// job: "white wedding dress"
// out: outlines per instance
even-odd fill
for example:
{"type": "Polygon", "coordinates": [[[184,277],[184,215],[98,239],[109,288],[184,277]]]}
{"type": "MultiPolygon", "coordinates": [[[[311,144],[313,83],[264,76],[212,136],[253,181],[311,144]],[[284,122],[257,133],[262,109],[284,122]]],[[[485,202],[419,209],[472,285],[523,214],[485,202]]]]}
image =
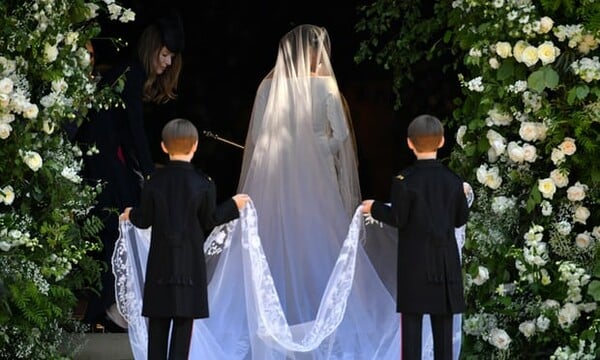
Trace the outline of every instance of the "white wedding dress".
{"type": "MultiPolygon", "coordinates": [[[[395,306],[396,234],[391,228],[374,224],[365,225],[359,206],[360,196],[356,158],[351,129],[329,60],[329,39],[325,29],[303,24],[285,35],[280,43],[277,64],[258,88],[246,140],[238,192],[248,194],[252,200],[243,210],[239,218],[214,229],[204,245],[210,280],[208,286],[210,318],[195,320],[189,359],[240,360],[383,360],[400,358],[400,318],[395,306]],[[317,72],[310,66],[319,63],[317,72]]],[[[147,334],[146,321],[141,315],[143,281],[150,231],[137,229],[129,223],[122,223],[113,259],[119,309],[129,322],[129,338],[136,359],[146,359],[147,334]]],[[[423,359],[432,359],[431,337],[428,321],[424,320],[423,359]]],[[[455,334],[457,356],[460,342],[460,323],[455,334]]]]}

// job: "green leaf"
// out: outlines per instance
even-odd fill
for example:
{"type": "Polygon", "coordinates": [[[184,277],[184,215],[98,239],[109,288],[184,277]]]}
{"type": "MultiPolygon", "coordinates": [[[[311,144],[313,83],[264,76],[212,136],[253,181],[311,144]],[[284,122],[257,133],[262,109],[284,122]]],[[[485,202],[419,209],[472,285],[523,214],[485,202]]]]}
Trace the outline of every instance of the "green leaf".
{"type": "Polygon", "coordinates": [[[509,61],[504,61],[498,70],[497,75],[497,80],[501,81],[504,80],[511,78],[514,74],[514,66],[513,62],[509,61]]]}
{"type": "Polygon", "coordinates": [[[596,302],[600,301],[600,281],[596,280],[592,280],[594,281],[591,281],[588,287],[588,294],[593,297],[593,298],[596,302]]]}
{"type": "Polygon", "coordinates": [[[537,70],[530,75],[527,80],[529,88],[536,91],[536,92],[540,93],[544,90],[545,86],[544,74],[542,70],[537,70]]]}
{"type": "Polygon", "coordinates": [[[551,68],[549,67],[544,67],[543,69],[544,81],[544,86],[551,89],[555,89],[558,85],[559,81],[559,76],[557,72],[551,68]]]}

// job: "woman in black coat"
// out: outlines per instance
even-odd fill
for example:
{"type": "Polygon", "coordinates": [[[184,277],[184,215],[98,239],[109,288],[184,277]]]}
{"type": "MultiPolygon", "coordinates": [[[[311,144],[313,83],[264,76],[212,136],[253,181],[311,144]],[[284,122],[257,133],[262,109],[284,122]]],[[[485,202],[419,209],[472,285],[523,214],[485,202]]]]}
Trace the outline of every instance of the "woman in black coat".
{"type": "MultiPolygon", "coordinates": [[[[123,106],[116,106],[91,113],[89,120],[78,129],[75,138],[87,155],[84,158],[83,177],[91,183],[99,183],[103,186],[97,198],[97,203],[92,213],[100,218],[104,225],[99,235],[103,245],[101,260],[109,264],[119,232],[118,227],[118,215],[125,207],[138,204],[142,183],[154,172],[154,164],[144,125],[144,104],[163,104],[175,99],[179,76],[182,65],[181,53],[183,49],[183,27],[177,14],[169,14],[146,27],[139,40],[135,59],[117,64],[101,75],[99,86],[112,86],[124,80],[124,86],[120,95],[123,106]]],[[[102,273],[102,287],[100,297],[90,298],[84,321],[93,324],[103,322],[105,316],[124,329],[128,325],[116,310],[114,290],[114,277],[110,268],[102,273]]]]}

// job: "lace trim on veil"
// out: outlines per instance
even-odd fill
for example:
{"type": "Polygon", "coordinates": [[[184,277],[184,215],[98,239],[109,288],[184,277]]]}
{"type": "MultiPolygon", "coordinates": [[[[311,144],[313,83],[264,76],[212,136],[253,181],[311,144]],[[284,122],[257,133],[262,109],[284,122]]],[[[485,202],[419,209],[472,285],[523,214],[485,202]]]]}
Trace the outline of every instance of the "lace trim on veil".
{"type": "MultiPolygon", "coordinates": [[[[315,349],[336,330],[344,317],[348,299],[353,283],[359,239],[364,229],[363,217],[359,206],[356,210],[324,293],[315,319],[309,323],[289,326],[278,296],[258,232],[256,209],[251,201],[243,209],[239,218],[214,229],[205,243],[205,254],[210,255],[218,254],[228,248],[231,243],[233,230],[239,220],[242,228],[241,236],[244,261],[250,271],[252,301],[256,311],[248,316],[254,316],[258,325],[258,334],[262,340],[289,351],[309,352],[315,349]]],[[[116,243],[112,261],[116,280],[115,284],[118,309],[129,323],[129,336],[136,359],[145,357],[147,340],[147,327],[145,318],[141,316],[143,288],[143,282],[151,231],[137,229],[129,222],[122,222],[120,228],[120,236],[116,243]]]]}

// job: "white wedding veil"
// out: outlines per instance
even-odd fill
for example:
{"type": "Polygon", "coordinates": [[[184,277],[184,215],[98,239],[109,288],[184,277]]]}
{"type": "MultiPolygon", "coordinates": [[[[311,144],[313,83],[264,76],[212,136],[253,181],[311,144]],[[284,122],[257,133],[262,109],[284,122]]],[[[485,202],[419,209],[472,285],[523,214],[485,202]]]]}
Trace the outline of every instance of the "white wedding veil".
{"type": "MultiPolygon", "coordinates": [[[[391,280],[396,273],[394,245],[396,232],[375,225],[365,225],[359,206],[361,200],[353,135],[348,113],[337,85],[330,58],[331,44],[326,29],[312,25],[299,25],[281,38],[274,67],[258,86],[246,140],[238,192],[248,194],[252,200],[242,211],[240,218],[215,228],[204,245],[209,278],[208,288],[210,317],[195,321],[189,359],[240,360],[326,360],[383,360],[400,358],[400,325],[395,302],[394,281],[383,281],[379,274],[391,280]],[[384,255],[375,247],[368,254],[364,247],[373,232],[386,239],[384,255]],[[370,255],[383,265],[376,269],[370,259],[370,255]]],[[[148,234],[131,228],[131,224],[123,223],[112,264],[117,269],[119,309],[130,322],[130,338],[136,359],[145,359],[145,322],[138,311],[141,300],[136,292],[143,282],[143,255],[136,254],[147,241],[148,234]]]]}

